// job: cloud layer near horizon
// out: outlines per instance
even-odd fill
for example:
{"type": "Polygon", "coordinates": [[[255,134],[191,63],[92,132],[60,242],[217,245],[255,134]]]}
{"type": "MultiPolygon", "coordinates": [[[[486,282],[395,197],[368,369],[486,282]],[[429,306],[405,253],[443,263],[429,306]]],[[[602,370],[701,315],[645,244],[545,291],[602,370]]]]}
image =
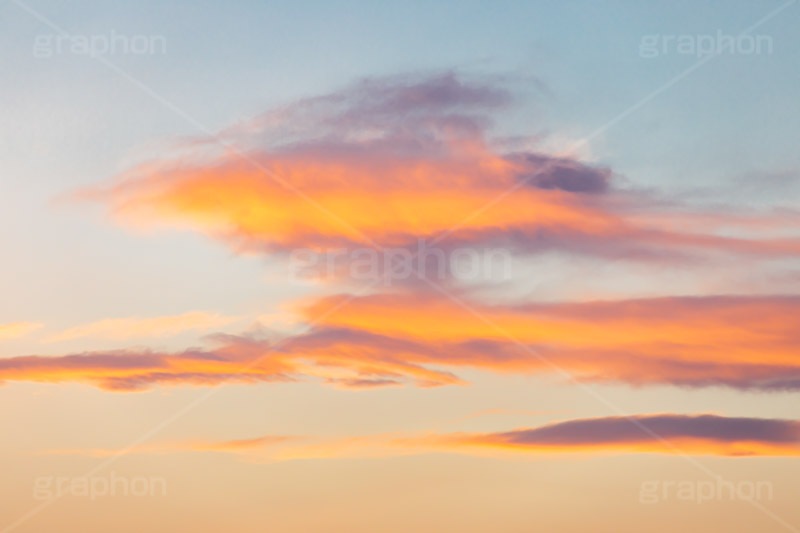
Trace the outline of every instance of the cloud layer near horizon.
{"type": "Polygon", "coordinates": [[[75,454],[105,457],[125,453],[160,454],[182,452],[216,452],[236,454],[258,461],[276,461],[296,459],[350,457],[374,457],[439,452],[479,455],[528,455],[577,453],[588,454],[648,453],[687,455],[741,456],[800,456],[800,422],[793,420],[720,416],[711,414],[689,415],[667,413],[663,414],[622,416],[566,420],[531,428],[522,428],[499,432],[469,433],[395,433],[371,435],[329,436],[298,436],[266,435],[253,438],[222,441],[198,440],[179,442],[155,443],[124,451],[110,449],[80,450],[49,450],[47,454],[75,454]]]}
{"type": "Polygon", "coordinates": [[[756,455],[800,455],[800,423],[790,420],[738,417],[724,417],[710,414],[696,415],[658,414],[571,420],[539,427],[498,433],[474,434],[444,438],[463,445],[495,447],[506,450],[540,452],[577,451],[588,452],[634,452],[701,455],[743,456],[756,455]]]}

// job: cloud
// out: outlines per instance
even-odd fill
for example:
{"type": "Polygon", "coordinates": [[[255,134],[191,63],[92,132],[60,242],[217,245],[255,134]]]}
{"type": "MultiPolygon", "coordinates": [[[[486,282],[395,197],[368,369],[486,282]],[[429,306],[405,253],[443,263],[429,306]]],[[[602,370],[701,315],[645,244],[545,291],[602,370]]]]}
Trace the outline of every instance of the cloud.
{"type": "Polygon", "coordinates": [[[267,448],[291,442],[304,440],[303,437],[276,435],[259,436],[261,437],[223,441],[206,440],[176,441],[146,444],[123,450],[97,448],[93,449],[53,449],[39,452],[40,455],[76,455],[96,457],[110,457],[131,454],[145,454],[160,455],[172,453],[192,451],[197,452],[213,452],[241,454],[251,451],[262,451],[267,448]]]}
{"type": "Polygon", "coordinates": [[[298,101],[221,131],[220,137],[233,148],[222,150],[207,138],[126,172],[112,183],[79,192],[79,196],[103,202],[119,219],[131,224],[190,228],[227,243],[236,251],[269,252],[308,248],[319,251],[345,247],[411,247],[421,240],[442,239],[442,246],[507,246],[525,254],[553,250],[609,258],[648,259],[679,259],[711,253],[782,257],[796,256],[800,251],[798,235],[777,233],[772,214],[733,217],[723,211],[691,209],[684,205],[666,205],[643,193],[633,193],[615,186],[614,171],[569,157],[541,152],[504,152],[492,142],[491,129],[495,116],[514,103],[511,93],[490,80],[470,79],[447,73],[431,76],[411,76],[364,80],[334,93],[298,101]],[[699,218],[708,222],[702,225],[683,222],[699,218]]]}
{"type": "Polygon", "coordinates": [[[48,338],[45,342],[55,342],[87,337],[121,340],[133,338],[166,337],[193,330],[206,330],[222,327],[237,321],[240,317],[227,317],[219,314],[199,311],[194,311],[179,315],[144,318],[126,318],[106,319],[70,328],[48,338]]]}
{"type": "Polygon", "coordinates": [[[129,392],[149,389],[158,384],[207,386],[225,383],[250,383],[288,380],[293,367],[270,355],[268,351],[258,350],[244,342],[212,350],[190,350],[180,353],[160,353],[146,350],[140,351],[129,350],[123,351],[95,352],[48,357],[42,356],[25,356],[0,359],[0,383],[7,381],[28,381],[44,383],[56,383],[71,382],[89,384],[108,391],[129,392]]]}
{"type": "Polygon", "coordinates": [[[800,364],[797,360],[800,337],[795,318],[800,312],[800,296],[720,296],[642,299],[575,303],[542,303],[522,305],[491,305],[468,302],[468,309],[446,298],[422,293],[399,293],[356,297],[334,296],[305,304],[299,310],[307,325],[305,330],[274,341],[229,335],[215,336],[216,348],[175,353],[140,351],[94,352],[53,357],[28,356],[0,359],[0,381],[84,382],[109,390],[139,390],[162,384],[217,385],[223,383],[254,383],[281,380],[313,379],[342,388],[361,389],[408,384],[423,387],[465,384],[457,374],[458,368],[510,374],[542,374],[579,380],[637,385],[723,386],[746,390],[800,390],[800,364]]]}
{"type": "MultiPolygon", "coordinates": [[[[793,212],[757,213],[695,208],[648,193],[620,188],[612,169],[545,152],[501,150],[491,137],[494,119],[514,103],[513,94],[492,80],[445,73],[431,76],[402,76],[364,80],[336,92],[295,102],[224,129],[220,134],[229,147],[221,149],[210,139],[196,139],[160,159],[146,162],[107,185],[83,191],[82,196],[101,201],[123,220],[191,228],[227,243],[237,251],[264,253],[312,249],[314,254],[334,254],[341,248],[363,250],[375,245],[417,251],[417,243],[441,237],[441,247],[494,247],[516,254],[555,250],[604,258],[670,261],[727,254],[793,258],[800,254],[800,241],[795,235],[800,216],[793,212]]],[[[176,353],[98,351],[47,358],[32,356],[0,360],[0,380],[79,381],[111,390],[141,390],[160,384],[220,384],[229,380],[248,383],[284,379],[315,379],[339,388],[362,389],[409,384],[423,387],[462,384],[458,369],[475,369],[493,372],[571,376],[579,380],[640,385],[725,386],[743,389],[800,390],[799,335],[792,318],[800,311],[798,296],[713,296],[497,306],[468,300],[469,311],[420,284],[400,284],[400,290],[352,299],[346,295],[318,300],[298,311],[306,327],[278,342],[242,337],[218,337],[220,347],[176,353]]],[[[218,315],[192,314],[150,319],[111,319],[66,330],[54,338],[158,336],[189,329],[219,327],[229,319],[218,315]]],[[[354,277],[350,264],[336,265],[337,275],[354,277]]],[[[447,288],[463,299],[457,280],[446,278],[447,288]]],[[[341,254],[345,262],[355,262],[355,254],[341,254]]]]}
{"type": "Polygon", "coordinates": [[[343,297],[327,297],[306,306],[303,311],[308,321],[318,324],[313,331],[289,340],[285,348],[309,354],[333,350],[353,354],[368,354],[388,360],[397,359],[423,366],[466,367],[505,373],[532,373],[567,374],[579,380],[617,382],[636,385],[663,384],[690,386],[728,386],[742,389],[791,390],[800,389],[800,366],[797,359],[800,337],[794,318],[800,311],[800,296],[720,296],[659,298],[569,303],[544,303],[521,305],[488,305],[466,300],[465,307],[447,298],[418,293],[369,295],[351,300],[334,313],[327,312],[343,297]]]}
{"type": "Polygon", "coordinates": [[[473,434],[438,437],[448,444],[456,446],[484,446],[503,450],[527,452],[559,452],[676,453],[694,455],[744,456],[751,455],[800,455],[800,422],[791,420],[733,417],[724,417],[710,414],[698,415],[657,414],[628,417],[613,417],[571,420],[538,427],[497,433],[473,434]]]}
{"type": "Polygon", "coordinates": [[[31,322],[16,322],[10,323],[0,324],[0,341],[23,337],[41,328],[43,324],[31,322]]]}
{"type": "Polygon", "coordinates": [[[240,453],[248,450],[259,449],[293,441],[300,440],[300,438],[292,436],[274,435],[268,435],[253,438],[229,440],[227,441],[198,441],[181,445],[186,449],[197,451],[210,451],[232,453],[240,453]]]}
{"type": "MultiPolygon", "coordinates": [[[[423,433],[415,432],[344,436],[334,435],[283,436],[269,435],[237,440],[169,442],[138,447],[123,453],[225,452],[240,455],[258,462],[282,461],[295,459],[357,457],[379,457],[439,452],[473,455],[498,455],[524,457],[546,454],[618,454],[645,453],[739,457],[748,456],[800,456],[800,422],[792,420],[720,416],[712,414],[689,415],[677,414],[654,414],[566,420],[536,427],[515,429],[509,431],[477,433],[423,433]]],[[[47,454],[77,454],[103,457],[121,454],[121,450],[49,450],[47,454]]]]}
{"type": "Polygon", "coordinates": [[[340,388],[361,389],[412,383],[422,387],[464,383],[450,372],[432,369],[395,358],[396,354],[382,354],[367,346],[360,350],[341,350],[332,344],[329,350],[319,352],[299,348],[299,339],[290,338],[278,341],[259,340],[229,335],[216,335],[217,346],[207,349],[190,349],[183,352],[158,352],[150,350],[125,350],[88,352],[58,356],[21,356],[0,359],[0,382],[19,381],[46,383],[83,383],[114,392],[138,392],[162,385],[217,386],[223,384],[246,384],[308,380],[319,380],[340,388]]]}

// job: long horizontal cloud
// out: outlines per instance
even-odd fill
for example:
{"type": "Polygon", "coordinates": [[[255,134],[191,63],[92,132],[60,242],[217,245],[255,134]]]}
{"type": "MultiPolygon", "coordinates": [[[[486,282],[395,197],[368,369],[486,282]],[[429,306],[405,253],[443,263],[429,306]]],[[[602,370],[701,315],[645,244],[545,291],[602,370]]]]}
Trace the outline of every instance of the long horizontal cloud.
{"type": "Polygon", "coordinates": [[[138,390],[158,384],[213,384],[313,378],[344,388],[367,388],[405,384],[435,386],[464,383],[454,372],[461,367],[501,373],[550,374],[563,379],[565,373],[579,380],[643,385],[724,386],[742,389],[800,390],[800,335],[795,318],[800,312],[800,297],[755,297],[733,296],[666,298],[613,301],[492,306],[470,302],[468,309],[446,298],[416,293],[366,296],[343,302],[344,296],[326,298],[299,308],[309,326],[306,331],[273,342],[234,336],[216,336],[220,347],[179,353],[124,352],[76,354],[58,357],[29,356],[0,359],[0,381],[85,382],[111,390],[138,390]]]}
{"type": "Polygon", "coordinates": [[[190,349],[183,352],[159,352],[148,350],[99,351],[56,356],[23,356],[0,359],[0,383],[11,381],[25,381],[45,383],[85,383],[108,391],[127,392],[146,390],[158,385],[212,386],[229,383],[247,384],[308,379],[322,380],[328,384],[342,388],[361,389],[408,383],[424,386],[463,383],[450,372],[427,368],[404,359],[401,354],[384,352],[381,347],[364,346],[355,350],[340,350],[332,343],[328,350],[318,351],[299,347],[303,336],[276,341],[259,340],[229,335],[216,335],[217,347],[206,349],[190,349]]]}
{"type": "Polygon", "coordinates": [[[507,246],[524,251],[558,250],[604,257],[682,257],[709,251],[785,257],[800,253],[800,238],[785,231],[787,218],[797,222],[797,215],[765,216],[737,216],[715,211],[699,212],[679,206],[656,205],[652,199],[615,189],[612,171],[570,158],[530,152],[503,152],[494,147],[489,134],[493,115],[513,102],[510,93],[489,83],[446,75],[368,80],[338,92],[290,104],[223,131],[220,137],[234,149],[219,152],[207,141],[199,141],[179,152],[135,167],[110,185],[80,192],[82,196],[105,202],[118,217],[139,224],[161,224],[191,228],[223,240],[238,250],[274,251],[306,247],[318,250],[352,246],[404,247],[420,241],[446,236],[442,245],[507,246]]]}
{"type": "Polygon", "coordinates": [[[444,442],[467,446],[484,446],[507,450],[542,452],[577,451],[598,452],[639,452],[734,456],[757,455],[800,455],[800,423],[792,420],[725,417],[713,415],[688,415],[661,414],[629,417],[613,417],[572,420],[534,428],[512,430],[507,432],[448,436],[443,438],[444,442]]]}
{"type": "Polygon", "coordinates": [[[191,350],[181,353],[160,353],[148,351],[121,351],[84,353],[53,357],[39,356],[25,356],[0,359],[0,383],[7,381],[28,381],[44,383],[59,383],[68,382],[85,383],[110,391],[134,391],[148,389],[157,384],[215,385],[226,382],[237,383],[249,383],[288,380],[293,367],[271,357],[262,350],[255,352],[245,342],[215,350],[191,350]]]}
{"type": "Polygon", "coordinates": [[[800,313],[800,297],[785,296],[765,297],[720,296],[646,299],[595,302],[489,306],[470,302],[464,306],[449,299],[416,293],[366,296],[351,301],[334,313],[325,312],[340,301],[340,296],[318,301],[304,309],[309,320],[320,324],[315,331],[292,340],[289,345],[299,351],[330,350],[375,352],[423,365],[464,366],[502,372],[565,372],[579,379],[640,384],[715,385],[772,390],[800,388],[800,334],[794,318],[800,313]]]}
{"type": "MultiPolygon", "coordinates": [[[[129,453],[221,452],[245,456],[254,460],[269,461],[309,458],[361,457],[403,455],[433,452],[448,452],[479,455],[508,454],[524,455],[580,453],[593,454],[644,453],[731,456],[800,456],[800,422],[793,420],[735,417],[712,415],[655,414],[568,420],[531,428],[523,428],[500,432],[474,433],[398,433],[345,436],[291,436],[269,435],[246,439],[223,441],[193,441],[153,444],[133,449],[129,453]]],[[[118,454],[119,450],[52,450],[46,453],[110,456],[118,454]]]]}

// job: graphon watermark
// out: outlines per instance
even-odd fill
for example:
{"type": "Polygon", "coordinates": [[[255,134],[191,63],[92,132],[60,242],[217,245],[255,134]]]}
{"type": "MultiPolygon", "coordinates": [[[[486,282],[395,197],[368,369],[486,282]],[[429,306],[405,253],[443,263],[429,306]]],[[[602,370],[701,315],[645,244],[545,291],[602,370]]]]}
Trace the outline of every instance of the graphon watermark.
{"type": "Polygon", "coordinates": [[[397,248],[346,248],[322,252],[310,249],[297,249],[292,251],[289,257],[289,276],[292,281],[335,278],[391,285],[427,280],[437,282],[452,278],[467,282],[507,280],[511,278],[512,258],[508,249],[487,249],[457,248],[447,249],[430,245],[420,240],[416,245],[397,248]]]}
{"type": "Polygon", "coordinates": [[[701,58],[714,54],[719,55],[769,55],[773,53],[773,40],[771,36],[761,34],[755,35],[744,34],[734,35],[724,33],[718,29],[715,34],[652,34],[642,36],[639,45],[639,56],[643,58],[653,58],[670,54],[689,55],[701,58]]]}
{"type": "Polygon", "coordinates": [[[751,501],[772,500],[774,491],[772,482],[766,481],[729,481],[717,476],[715,481],[708,480],[658,481],[646,481],[641,484],[639,494],[639,502],[643,504],[654,504],[672,500],[677,501],[694,502],[698,504],[710,501],[751,501]]]}
{"type": "Polygon", "coordinates": [[[114,471],[107,476],[92,476],[70,477],[42,476],[34,479],[33,496],[35,500],[47,500],[68,496],[93,500],[100,498],[121,496],[126,497],[166,497],[166,482],[165,478],[155,477],[151,478],[118,476],[114,471]]]}
{"type": "Polygon", "coordinates": [[[152,35],[136,34],[132,35],[122,34],[112,30],[106,34],[39,34],[34,38],[33,55],[37,58],[49,58],[59,55],[69,55],[103,56],[112,55],[136,55],[141,56],[166,54],[166,38],[162,35],[152,35]]]}

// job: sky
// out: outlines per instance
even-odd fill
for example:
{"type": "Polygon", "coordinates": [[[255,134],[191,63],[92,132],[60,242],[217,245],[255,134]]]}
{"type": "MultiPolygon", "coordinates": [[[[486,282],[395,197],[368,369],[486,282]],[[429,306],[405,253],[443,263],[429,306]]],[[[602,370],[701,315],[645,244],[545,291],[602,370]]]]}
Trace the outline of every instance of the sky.
{"type": "Polygon", "coordinates": [[[800,390],[800,156],[795,146],[800,121],[797,1],[614,2],[80,2],[6,0],[0,4],[0,235],[4,249],[0,279],[0,533],[51,531],[399,532],[404,531],[799,531],[800,416],[795,398],[800,390]]]}

